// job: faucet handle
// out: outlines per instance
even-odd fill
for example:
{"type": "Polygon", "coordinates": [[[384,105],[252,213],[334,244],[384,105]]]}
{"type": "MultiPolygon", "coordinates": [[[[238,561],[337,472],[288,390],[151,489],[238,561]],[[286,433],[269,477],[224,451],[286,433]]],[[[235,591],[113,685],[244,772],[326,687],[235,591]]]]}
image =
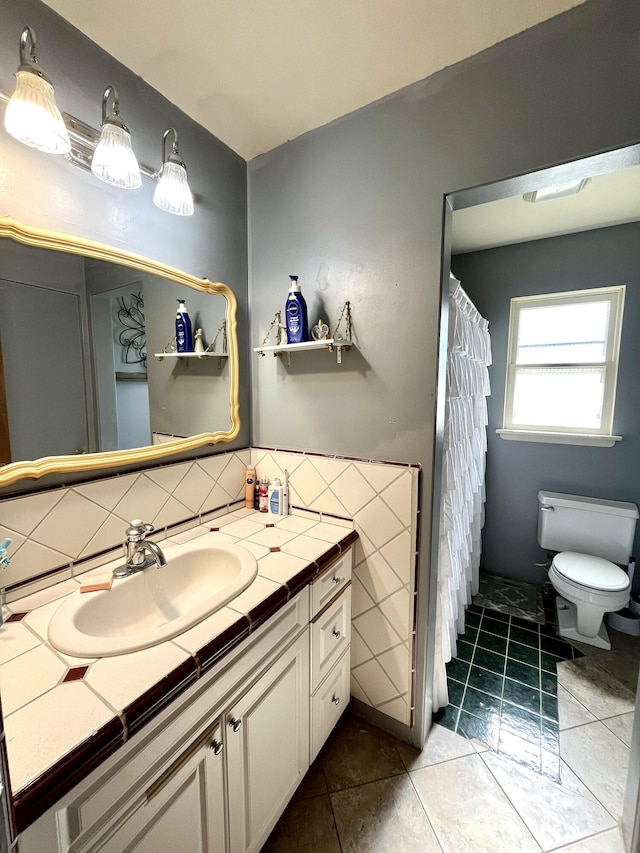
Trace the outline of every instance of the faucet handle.
{"type": "Polygon", "coordinates": [[[130,526],[126,532],[127,538],[131,541],[142,541],[147,535],[155,530],[154,525],[146,523],[139,519],[135,519],[130,522],[130,526]]]}

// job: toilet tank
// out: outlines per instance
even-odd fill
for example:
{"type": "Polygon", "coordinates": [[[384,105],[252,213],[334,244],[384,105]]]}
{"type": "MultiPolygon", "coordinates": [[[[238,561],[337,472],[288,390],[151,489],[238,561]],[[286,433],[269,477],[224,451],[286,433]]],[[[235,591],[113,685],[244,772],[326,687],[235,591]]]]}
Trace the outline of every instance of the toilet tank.
{"type": "Polygon", "coordinates": [[[575,551],[600,557],[626,566],[632,551],[636,525],[639,514],[636,504],[544,491],[538,491],[538,531],[537,536],[540,546],[550,551],[575,551]]]}

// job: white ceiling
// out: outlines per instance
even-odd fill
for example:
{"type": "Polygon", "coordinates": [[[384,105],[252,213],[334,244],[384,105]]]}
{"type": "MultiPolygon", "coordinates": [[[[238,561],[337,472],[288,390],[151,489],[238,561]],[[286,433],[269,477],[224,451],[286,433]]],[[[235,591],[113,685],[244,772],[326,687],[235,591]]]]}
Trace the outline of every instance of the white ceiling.
{"type": "Polygon", "coordinates": [[[640,221],[640,166],[632,166],[613,173],[592,178],[582,191],[576,195],[533,203],[524,201],[521,195],[457,211],[453,215],[452,249],[454,253],[466,252],[630,222],[640,221]]]}
{"type": "Polygon", "coordinates": [[[47,4],[247,160],[457,62],[557,14],[578,5],[585,0],[183,0],[177,4],[174,0],[46,0],[47,4]]]}

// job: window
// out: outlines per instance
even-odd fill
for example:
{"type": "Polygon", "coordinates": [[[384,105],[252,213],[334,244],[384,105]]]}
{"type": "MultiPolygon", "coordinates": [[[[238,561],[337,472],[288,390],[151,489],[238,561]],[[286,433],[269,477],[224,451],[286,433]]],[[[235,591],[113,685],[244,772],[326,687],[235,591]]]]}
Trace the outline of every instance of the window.
{"type": "Polygon", "coordinates": [[[504,417],[504,429],[498,432],[521,431],[537,436],[546,435],[546,440],[561,440],[561,436],[611,436],[612,429],[625,287],[621,286],[511,299],[511,305],[504,417]]]}

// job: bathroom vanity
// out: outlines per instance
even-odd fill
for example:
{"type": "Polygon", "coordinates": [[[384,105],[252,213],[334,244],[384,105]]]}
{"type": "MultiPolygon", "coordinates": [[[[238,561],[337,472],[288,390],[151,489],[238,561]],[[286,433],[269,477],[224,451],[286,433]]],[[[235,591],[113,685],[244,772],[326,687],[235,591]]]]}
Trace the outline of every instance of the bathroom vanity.
{"type": "MultiPolygon", "coordinates": [[[[251,605],[242,616],[240,603],[230,625],[211,616],[209,622],[223,627],[203,644],[202,625],[192,629],[191,652],[177,668],[169,663],[165,677],[126,707],[115,707],[117,715],[88,734],[84,742],[34,775],[14,794],[19,827],[19,853],[74,853],[138,851],[259,851],[349,701],[352,547],[358,535],[350,528],[321,522],[296,538],[299,553],[306,549],[317,557],[303,561],[272,546],[267,575],[279,575],[278,589],[261,568],[254,584],[263,583],[266,594],[258,601],[250,586],[239,598],[251,605]]],[[[248,520],[241,511],[231,524],[202,534],[212,537],[248,520]]],[[[117,675],[117,662],[121,660],[125,679],[128,655],[112,658],[111,671],[117,675]]],[[[265,537],[278,535],[279,523],[265,526],[265,537]]],[[[7,729],[12,774],[12,733],[7,729]]],[[[42,718],[42,738],[47,736],[47,720],[42,718]]],[[[308,521],[288,521],[291,527],[308,521]]]]}

